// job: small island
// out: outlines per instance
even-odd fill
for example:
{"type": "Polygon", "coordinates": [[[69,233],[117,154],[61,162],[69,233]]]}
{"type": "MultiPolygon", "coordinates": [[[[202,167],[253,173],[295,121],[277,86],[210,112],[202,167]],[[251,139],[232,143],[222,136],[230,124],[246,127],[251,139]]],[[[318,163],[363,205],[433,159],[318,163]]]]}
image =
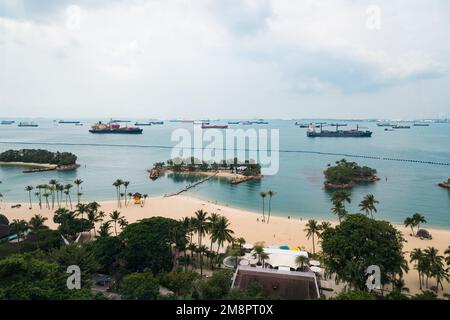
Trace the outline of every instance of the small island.
{"type": "Polygon", "coordinates": [[[39,172],[56,170],[61,171],[74,170],[80,166],[76,163],[77,156],[68,152],[51,152],[47,150],[37,149],[23,149],[19,150],[10,150],[0,153],[0,165],[9,165],[31,167],[31,169],[22,171],[25,173],[39,172]]]}
{"type": "Polygon", "coordinates": [[[328,189],[348,189],[353,187],[354,183],[367,182],[375,182],[380,180],[378,176],[376,175],[377,171],[376,170],[366,166],[360,166],[355,162],[349,162],[345,159],[341,159],[343,160],[337,161],[335,166],[330,165],[324,172],[325,178],[324,187],[328,189]]]}
{"type": "Polygon", "coordinates": [[[448,180],[441,183],[439,183],[439,186],[443,188],[447,188],[450,189],[450,177],[448,180]]]}
{"type": "Polygon", "coordinates": [[[186,159],[179,159],[181,158],[167,160],[166,162],[161,162],[155,163],[152,169],[147,170],[150,175],[150,179],[155,180],[159,177],[161,173],[167,172],[185,174],[195,174],[225,178],[231,180],[231,184],[237,184],[248,181],[262,178],[260,164],[247,160],[243,163],[239,162],[237,158],[236,158],[230,163],[226,161],[221,162],[221,163],[201,161],[193,157],[186,159]]]}

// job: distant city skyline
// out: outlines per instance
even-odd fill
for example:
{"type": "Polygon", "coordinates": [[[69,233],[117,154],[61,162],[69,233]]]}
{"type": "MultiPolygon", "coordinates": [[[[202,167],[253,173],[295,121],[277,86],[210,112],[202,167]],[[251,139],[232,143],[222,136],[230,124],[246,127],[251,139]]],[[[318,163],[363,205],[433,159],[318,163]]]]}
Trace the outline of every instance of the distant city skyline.
{"type": "Polygon", "coordinates": [[[43,117],[53,119],[76,118],[108,118],[112,117],[173,119],[178,118],[217,118],[228,119],[261,118],[272,119],[295,118],[361,119],[434,119],[450,117],[450,2],[438,0],[359,1],[345,0],[328,1],[248,0],[217,1],[213,0],[150,0],[96,0],[62,1],[0,0],[0,118],[43,117]]]}

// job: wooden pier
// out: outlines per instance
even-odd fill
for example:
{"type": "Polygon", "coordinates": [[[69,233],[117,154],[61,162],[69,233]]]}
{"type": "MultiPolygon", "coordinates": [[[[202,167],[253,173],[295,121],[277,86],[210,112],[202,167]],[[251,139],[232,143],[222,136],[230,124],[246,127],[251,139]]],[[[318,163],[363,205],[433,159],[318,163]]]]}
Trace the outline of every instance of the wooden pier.
{"type": "Polygon", "coordinates": [[[205,178],[201,180],[189,185],[182,189],[177,192],[171,194],[165,195],[163,196],[166,197],[171,197],[176,196],[193,188],[209,180],[214,177],[219,173],[217,172],[216,172],[212,175],[208,176],[205,178]]]}

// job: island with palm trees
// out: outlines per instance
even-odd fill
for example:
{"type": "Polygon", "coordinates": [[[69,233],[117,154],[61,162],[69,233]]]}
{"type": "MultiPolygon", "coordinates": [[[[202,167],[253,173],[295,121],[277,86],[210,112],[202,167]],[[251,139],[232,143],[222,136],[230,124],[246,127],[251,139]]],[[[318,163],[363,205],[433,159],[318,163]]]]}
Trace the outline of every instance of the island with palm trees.
{"type": "Polygon", "coordinates": [[[324,172],[325,178],[324,187],[328,189],[347,189],[352,188],[355,183],[368,182],[375,182],[381,179],[376,175],[378,170],[365,166],[360,166],[355,162],[350,162],[345,159],[341,160],[336,162],[334,166],[328,165],[328,168],[324,172]]]}
{"type": "Polygon", "coordinates": [[[77,156],[68,152],[51,152],[47,150],[37,149],[23,149],[19,150],[8,150],[0,153],[0,165],[9,165],[31,167],[32,169],[22,171],[26,173],[56,170],[60,171],[73,170],[78,168],[80,166],[76,163],[77,159],[77,156]]]}
{"type": "Polygon", "coordinates": [[[159,162],[155,163],[152,169],[147,170],[150,174],[151,180],[156,180],[159,176],[161,174],[166,172],[174,174],[195,174],[219,177],[231,180],[231,184],[237,184],[248,181],[262,178],[260,165],[251,160],[246,160],[245,162],[241,162],[236,158],[229,162],[223,160],[222,163],[201,161],[193,157],[185,159],[177,158],[167,160],[166,162],[159,162]]]}

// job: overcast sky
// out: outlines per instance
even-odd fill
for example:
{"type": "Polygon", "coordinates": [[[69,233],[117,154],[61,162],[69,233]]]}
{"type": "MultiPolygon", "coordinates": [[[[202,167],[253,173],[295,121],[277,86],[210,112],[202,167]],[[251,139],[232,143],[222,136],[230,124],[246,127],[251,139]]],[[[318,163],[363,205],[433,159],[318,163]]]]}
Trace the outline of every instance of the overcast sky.
{"type": "Polygon", "coordinates": [[[280,118],[303,117],[342,118],[401,118],[406,119],[450,116],[450,0],[360,0],[116,0],[0,0],[0,117],[42,116],[47,117],[119,117],[166,118],[280,118]]]}

